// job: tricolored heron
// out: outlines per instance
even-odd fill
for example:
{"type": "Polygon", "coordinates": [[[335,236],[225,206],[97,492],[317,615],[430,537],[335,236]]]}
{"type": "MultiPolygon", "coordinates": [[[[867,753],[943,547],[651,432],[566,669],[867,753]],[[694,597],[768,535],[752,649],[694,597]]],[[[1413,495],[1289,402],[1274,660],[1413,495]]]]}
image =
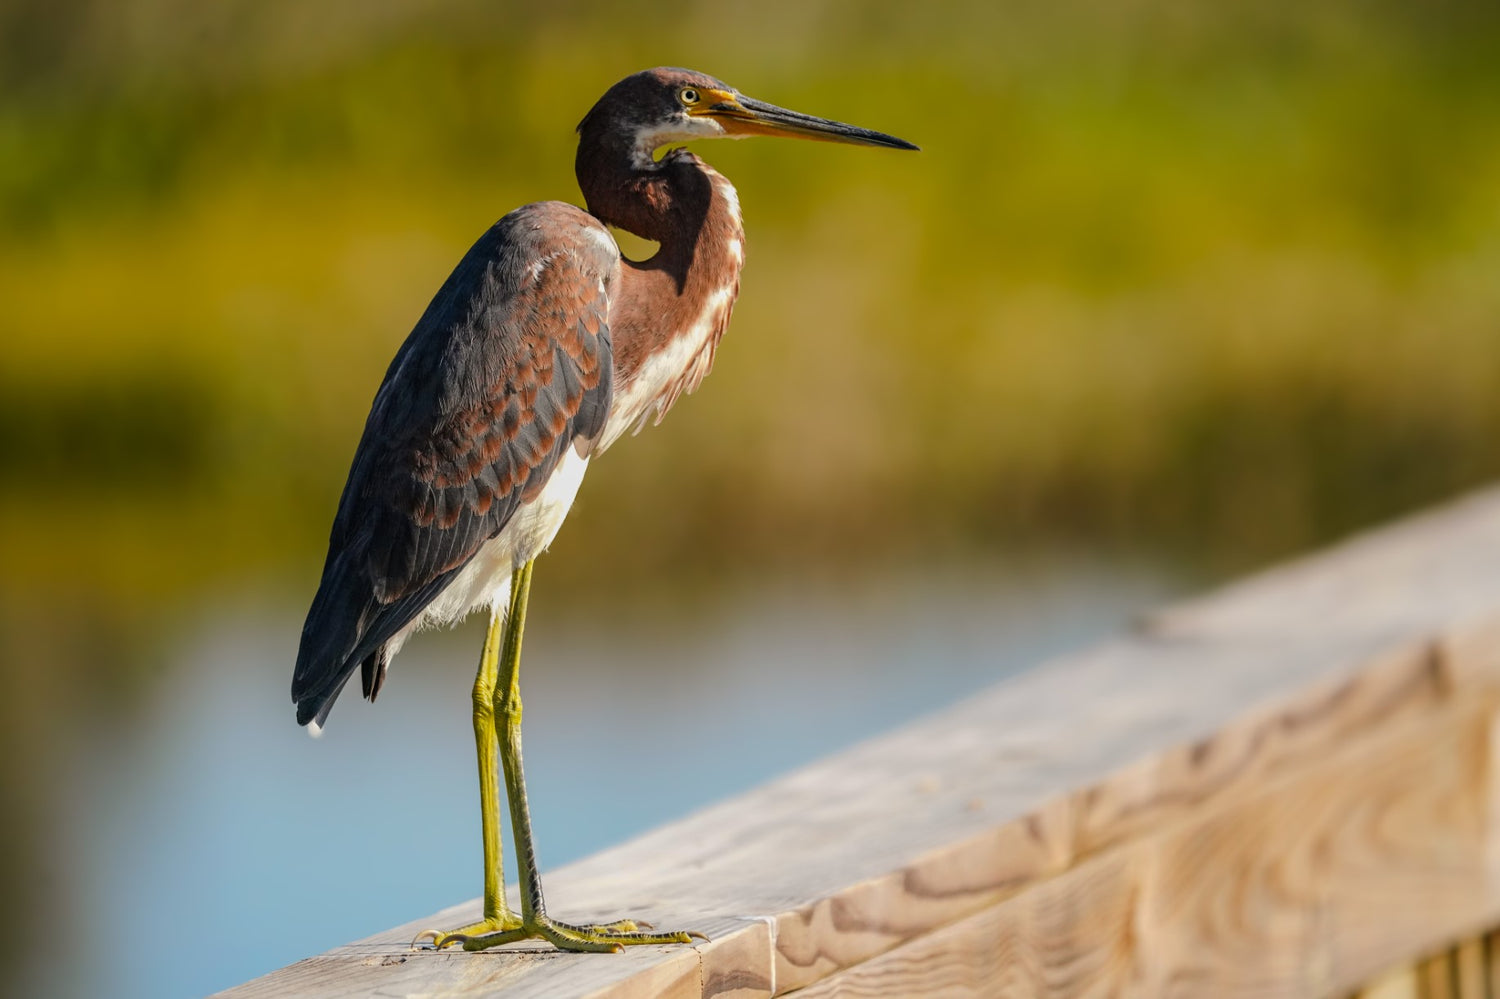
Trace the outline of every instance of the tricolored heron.
{"type": "Polygon", "coordinates": [[[302,633],[292,686],[298,722],[319,731],[344,685],[359,670],[365,697],[374,702],[392,658],[414,630],[458,621],[477,608],[489,610],[489,626],[471,695],[480,784],[484,872],[483,919],[452,931],[422,933],[438,949],[458,942],[471,951],[525,938],[541,938],[567,950],[610,951],[631,944],[689,942],[691,932],[646,932],[630,919],[599,925],[570,925],[547,916],[537,870],[522,767],[519,659],[534,559],[550,544],[568,512],[588,463],[627,431],[661,418],[681,394],[693,391],[708,372],[737,294],[744,242],[737,194],[730,182],[685,148],[655,156],[664,145],[702,138],[780,135],[902,149],[917,147],[893,136],[791,111],[745,97],[718,79],[680,68],[635,73],[610,88],[580,123],[575,172],[589,211],[556,201],[532,204],[510,212],[480,237],[449,276],[398,351],[374,399],[333,523],[325,566],[302,633]],[[510,911],[504,892],[497,798],[502,771],[519,868],[521,912],[510,911]],[[622,259],[609,225],[659,243],[658,252],[642,263],[622,259]]]}

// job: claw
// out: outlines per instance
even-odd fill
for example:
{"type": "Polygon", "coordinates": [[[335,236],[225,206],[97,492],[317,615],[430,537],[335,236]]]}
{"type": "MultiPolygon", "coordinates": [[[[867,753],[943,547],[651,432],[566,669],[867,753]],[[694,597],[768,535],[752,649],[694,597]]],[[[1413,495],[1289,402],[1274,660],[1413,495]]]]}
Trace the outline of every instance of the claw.
{"type": "Polygon", "coordinates": [[[450,933],[432,929],[423,929],[413,939],[410,945],[411,949],[422,949],[441,950],[450,945],[456,943],[463,944],[470,938],[466,935],[461,933],[450,933]],[[430,947],[418,947],[425,941],[430,943],[430,947]]]}

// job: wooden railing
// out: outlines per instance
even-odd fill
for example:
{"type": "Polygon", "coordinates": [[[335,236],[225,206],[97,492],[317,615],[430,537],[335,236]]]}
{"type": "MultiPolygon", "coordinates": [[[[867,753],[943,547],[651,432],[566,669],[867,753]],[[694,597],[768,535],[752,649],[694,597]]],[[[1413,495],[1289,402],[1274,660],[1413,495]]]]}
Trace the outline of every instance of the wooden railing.
{"type": "Polygon", "coordinates": [[[227,993],[233,996],[481,995],[634,997],[877,996],[1343,996],[1358,992],[1377,975],[1454,946],[1500,921],[1500,739],[1500,492],[1484,493],[1150,616],[1135,632],[1007,681],[964,703],[547,876],[549,908],[574,920],[631,914],[708,932],[711,943],[577,956],[525,945],[479,954],[412,951],[408,944],[419,927],[454,925],[478,915],[473,901],[304,961],[227,993]]]}
{"type": "Polygon", "coordinates": [[[1393,969],[1379,976],[1348,999],[1500,999],[1500,930],[1491,932],[1464,940],[1448,950],[1393,969]]]}

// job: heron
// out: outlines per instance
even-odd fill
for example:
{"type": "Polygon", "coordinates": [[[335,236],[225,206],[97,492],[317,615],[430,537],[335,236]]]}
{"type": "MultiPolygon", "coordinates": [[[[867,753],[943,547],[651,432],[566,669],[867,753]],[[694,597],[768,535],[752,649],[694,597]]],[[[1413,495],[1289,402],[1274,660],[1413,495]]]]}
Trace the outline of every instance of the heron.
{"type": "Polygon", "coordinates": [[[344,685],[358,672],[364,697],[375,701],[398,649],[418,629],[455,623],[477,609],[488,613],[488,625],[471,697],[479,776],[484,877],[482,919],[452,930],[425,930],[414,943],[477,950],[537,938],[569,951],[617,951],[628,945],[687,943],[702,933],[661,931],[629,918],[598,924],[570,924],[547,915],[536,860],[522,764],[519,664],[534,561],[554,541],[590,462],[628,432],[660,420],[680,397],[695,390],[709,371],[738,293],[745,240],[736,190],[726,178],[681,144],[696,139],[774,135],[909,150],[917,146],[891,135],[796,112],[747,97],[717,78],[679,68],[657,68],[630,75],[609,88],[577,126],[576,176],[587,210],[554,200],[512,210],[479,237],[443,283],[395,355],[373,400],[333,521],[326,560],[301,636],[291,689],[297,721],[318,735],[344,685]],[[518,868],[520,912],[509,908],[503,874],[498,794],[503,780],[518,868]],[[659,244],[654,256],[639,262],[623,258],[610,226],[659,244]]]}

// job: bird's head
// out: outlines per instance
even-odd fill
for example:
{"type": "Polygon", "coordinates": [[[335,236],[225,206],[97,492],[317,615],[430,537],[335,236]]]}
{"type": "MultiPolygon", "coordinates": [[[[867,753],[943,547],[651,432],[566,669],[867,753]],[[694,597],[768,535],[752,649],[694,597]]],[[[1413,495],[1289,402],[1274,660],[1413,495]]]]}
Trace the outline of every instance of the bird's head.
{"type": "Polygon", "coordinates": [[[635,73],[611,87],[577,126],[581,139],[628,151],[636,167],[649,167],[656,150],[668,144],[706,138],[740,138],[755,135],[780,136],[912,150],[919,147],[891,135],[793,111],[747,97],[718,79],[686,69],[658,68],[635,73]]]}

